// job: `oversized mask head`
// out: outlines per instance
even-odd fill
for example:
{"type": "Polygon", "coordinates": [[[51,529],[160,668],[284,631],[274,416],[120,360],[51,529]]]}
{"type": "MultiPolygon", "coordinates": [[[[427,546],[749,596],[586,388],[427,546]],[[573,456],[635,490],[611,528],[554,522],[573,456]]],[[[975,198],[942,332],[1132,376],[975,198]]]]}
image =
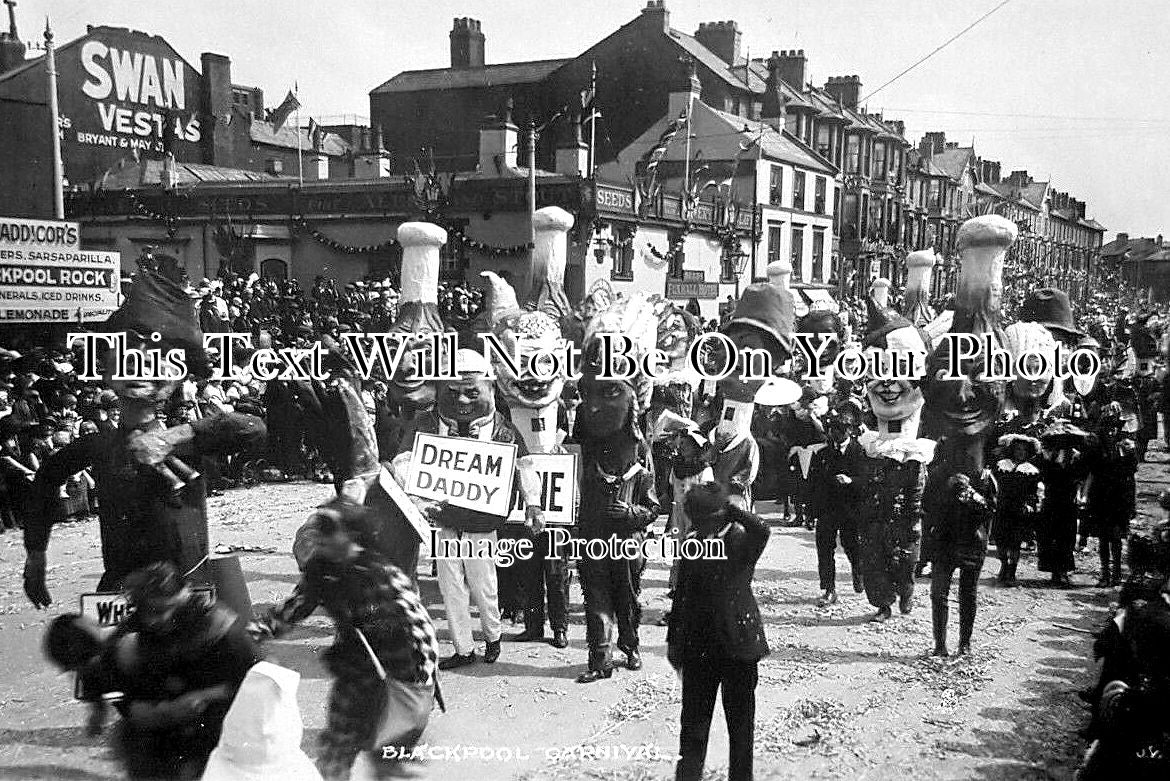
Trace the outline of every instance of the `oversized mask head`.
{"type": "Polygon", "coordinates": [[[779,374],[792,355],[791,336],[794,324],[794,303],[791,291],[761,282],[745,289],[730,320],[723,330],[738,351],[733,372],[717,384],[725,400],[744,403],[753,403],[756,394],[763,385],[764,379],[748,379],[744,377],[749,368],[744,358],[746,350],[762,351],[770,357],[773,375],[779,374]]]}
{"type": "Polygon", "coordinates": [[[876,369],[866,382],[866,394],[875,416],[882,421],[905,420],[918,413],[923,405],[923,396],[918,384],[922,374],[917,369],[924,365],[927,352],[921,333],[904,317],[892,309],[878,307],[871,298],[867,332],[863,344],[869,354],[869,363],[876,369]]]}
{"type": "Polygon", "coordinates": [[[456,356],[456,369],[459,379],[440,383],[436,402],[439,413],[445,418],[459,422],[472,422],[493,414],[495,410],[494,383],[487,378],[490,367],[482,355],[472,350],[460,349],[456,356]]]}
{"type": "Polygon", "coordinates": [[[567,367],[557,365],[557,356],[564,356],[564,347],[559,324],[543,312],[535,311],[506,317],[498,323],[495,330],[502,344],[518,361],[520,373],[514,373],[504,360],[495,360],[500,393],[509,405],[533,409],[542,409],[556,402],[562,393],[567,367]]]}
{"type": "Polygon", "coordinates": [[[998,419],[1006,399],[1006,385],[1004,381],[988,379],[983,373],[983,361],[980,357],[963,360],[957,377],[952,378],[949,373],[951,339],[941,341],[927,360],[925,377],[922,382],[922,391],[932,431],[941,436],[952,434],[971,436],[983,435],[998,419]]]}
{"type": "Polygon", "coordinates": [[[1036,401],[1047,395],[1052,389],[1056,371],[1057,343],[1049,329],[1039,323],[1017,322],[1004,329],[1005,342],[1015,364],[1019,369],[1011,384],[1010,395],[1020,401],[1036,401]]]}

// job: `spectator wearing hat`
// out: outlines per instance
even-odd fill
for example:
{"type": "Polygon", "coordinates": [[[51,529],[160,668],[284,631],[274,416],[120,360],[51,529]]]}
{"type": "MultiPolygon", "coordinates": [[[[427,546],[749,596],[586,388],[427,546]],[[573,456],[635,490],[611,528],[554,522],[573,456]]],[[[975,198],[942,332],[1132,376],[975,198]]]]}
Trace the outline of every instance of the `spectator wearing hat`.
{"type": "Polygon", "coordinates": [[[754,569],[767,544],[770,532],[759,517],[731,503],[727,487],[715,482],[694,486],[683,501],[693,525],[687,539],[723,542],[725,558],[683,558],[667,633],[668,659],[681,676],[683,688],[679,758],[675,778],[679,781],[697,781],[702,778],[716,694],[721,690],[729,740],[729,781],[745,781],[753,777],[755,690],[758,680],[758,662],[769,650],[752,585],[754,569]]]}
{"type": "Polygon", "coordinates": [[[1088,450],[1085,467],[1088,475],[1085,485],[1086,505],[1085,531],[1099,540],[1100,577],[1097,583],[1099,587],[1117,586],[1121,584],[1122,543],[1128,532],[1130,521],[1136,516],[1136,473],[1138,465],[1137,450],[1131,434],[1124,430],[1123,412],[1120,404],[1113,402],[1103,410],[1096,433],[1096,440],[1088,450]]]}
{"type": "Polygon", "coordinates": [[[861,516],[866,494],[868,460],[864,448],[856,441],[861,429],[861,406],[856,401],[846,400],[830,411],[824,420],[828,444],[814,455],[810,471],[810,513],[815,521],[818,568],[822,593],[817,605],[823,607],[837,603],[835,556],[838,538],[850,564],[854,591],[860,594],[864,588],[859,551],[858,520],[861,516]]]}

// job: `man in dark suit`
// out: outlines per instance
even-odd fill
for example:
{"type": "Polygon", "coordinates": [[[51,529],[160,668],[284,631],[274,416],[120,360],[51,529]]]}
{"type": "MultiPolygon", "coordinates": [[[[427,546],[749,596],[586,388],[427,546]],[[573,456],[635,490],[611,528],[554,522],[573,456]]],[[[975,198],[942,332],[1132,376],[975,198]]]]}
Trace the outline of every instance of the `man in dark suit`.
{"type": "Polygon", "coordinates": [[[863,590],[862,573],[858,554],[859,536],[857,521],[865,494],[867,459],[864,449],[856,439],[860,429],[861,407],[855,400],[850,399],[841,403],[826,416],[825,424],[829,445],[814,454],[810,469],[811,514],[816,521],[816,540],[820,586],[823,592],[817,606],[823,607],[837,603],[835,555],[838,536],[850,564],[854,591],[860,594],[863,590]]]}
{"type": "Polygon", "coordinates": [[[766,546],[770,532],[759,517],[732,504],[727,488],[718,483],[702,483],[687,493],[684,507],[694,526],[686,538],[706,543],[721,539],[725,558],[682,558],[667,635],[669,661],[682,676],[683,694],[679,761],[676,768],[676,781],[698,781],[702,776],[716,694],[720,688],[729,737],[729,781],[744,781],[752,778],[756,684],[758,680],[758,660],[770,652],[751,584],[755,566],[766,546]]]}

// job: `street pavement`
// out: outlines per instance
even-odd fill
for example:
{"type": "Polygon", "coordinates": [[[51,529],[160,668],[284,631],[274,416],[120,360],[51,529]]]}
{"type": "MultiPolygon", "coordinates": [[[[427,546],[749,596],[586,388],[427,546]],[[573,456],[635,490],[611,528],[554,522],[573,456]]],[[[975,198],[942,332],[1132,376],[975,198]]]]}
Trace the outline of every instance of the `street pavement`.
{"type": "MultiPolygon", "coordinates": [[[[769,503],[762,504],[774,532],[756,571],[756,589],[773,653],[761,663],[757,698],[756,777],[762,779],[1051,779],[1071,779],[1085,745],[1077,734],[1088,714],[1074,693],[1095,679],[1089,631],[1105,621],[1115,590],[1093,588],[1097,570],[1095,548],[1079,557],[1073,590],[1049,589],[1030,555],[1021,563],[1021,588],[1003,589],[993,583],[999,562],[989,556],[981,579],[974,654],[963,660],[932,660],[928,580],[919,580],[915,610],[881,625],[867,622],[873,609],[849,587],[849,565],[838,551],[839,604],[820,610],[813,532],[780,527],[769,503]]],[[[618,670],[611,680],[583,686],[573,680],[586,664],[580,588],[573,580],[570,646],[562,651],[541,643],[505,643],[501,660],[443,674],[447,713],[435,712],[425,737],[428,759],[408,763],[407,775],[425,779],[654,779],[671,777],[678,738],[680,688],[665,658],[665,630],[655,624],[666,607],[667,563],[652,562],[644,577],[643,671],[618,670]]],[[[56,602],[45,612],[30,607],[21,590],[22,547],[18,533],[0,535],[0,779],[63,779],[78,781],[120,778],[104,738],[85,735],[86,709],[72,699],[71,679],[47,665],[39,647],[46,624],[55,615],[77,609],[79,595],[94,588],[102,572],[96,520],[57,526],[49,550],[49,587],[56,602]]],[[[312,507],[330,497],[330,487],[300,482],[237,490],[210,500],[212,543],[262,549],[241,555],[252,601],[258,608],[277,603],[290,593],[298,577],[290,551],[292,535],[312,507]]],[[[267,644],[268,658],[302,674],[299,698],[306,728],[304,747],[312,756],[323,721],[329,681],[319,656],[331,641],[331,622],[319,611],[285,640],[267,644]]],[[[1164,451],[1154,448],[1139,472],[1139,524],[1159,514],[1155,499],[1170,477],[1164,451]]],[[[451,652],[442,605],[428,559],[419,566],[425,602],[436,622],[444,655],[451,652]]],[[[709,778],[726,777],[727,740],[721,708],[717,705],[709,753],[709,778]]],[[[957,635],[957,605],[952,605],[952,635],[957,635]]],[[[522,630],[505,624],[505,636],[522,630]]]]}

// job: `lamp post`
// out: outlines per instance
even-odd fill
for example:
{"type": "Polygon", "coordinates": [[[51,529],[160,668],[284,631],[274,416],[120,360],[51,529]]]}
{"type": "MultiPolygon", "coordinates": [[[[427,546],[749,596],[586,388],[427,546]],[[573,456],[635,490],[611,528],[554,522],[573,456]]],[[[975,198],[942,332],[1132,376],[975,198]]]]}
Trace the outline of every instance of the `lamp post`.
{"type": "Polygon", "coordinates": [[[57,97],[57,74],[52,30],[47,16],[44,36],[46,53],[45,57],[48,85],[49,108],[51,124],[52,172],[53,180],[52,187],[54,202],[54,218],[61,220],[65,218],[63,191],[63,181],[64,177],[60,139],[58,95],[57,97]]]}

